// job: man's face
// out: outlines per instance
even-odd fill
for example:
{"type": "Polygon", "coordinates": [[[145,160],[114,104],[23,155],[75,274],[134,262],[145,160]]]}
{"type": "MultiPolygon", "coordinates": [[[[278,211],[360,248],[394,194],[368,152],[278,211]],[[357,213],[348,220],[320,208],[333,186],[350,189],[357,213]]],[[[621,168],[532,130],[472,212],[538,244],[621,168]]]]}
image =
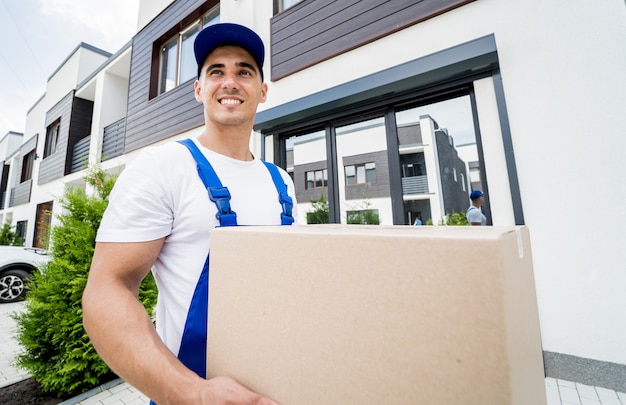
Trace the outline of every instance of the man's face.
{"type": "Polygon", "coordinates": [[[214,49],[205,60],[199,78],[194,85],[196,99],[204,104],[207,119],[215,124],[228,125],[239,125],[253,123],[258,104],[266,101],[267,84],[261,82],[261,75],[255,61],[247,51],[235,46],[225,46],[214,49]]]}

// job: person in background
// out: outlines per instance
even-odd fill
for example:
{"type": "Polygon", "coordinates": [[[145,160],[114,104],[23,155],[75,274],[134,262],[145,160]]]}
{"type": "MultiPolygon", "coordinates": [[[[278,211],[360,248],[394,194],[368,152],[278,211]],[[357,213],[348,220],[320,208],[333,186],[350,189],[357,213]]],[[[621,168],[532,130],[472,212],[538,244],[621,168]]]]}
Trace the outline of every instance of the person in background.
{"type": "Polygon", "coordinates": [[[205,129],[197,138],[147,148],[121,173],[112,192],[96,238],[97,242],[83,299],[83,321],[85,329],[99,354],[115,373],[159,404],[237,404],[276,405],[274,401],[250,390],[228,375],[206,379],[206,358],[209,250],[211,229],[220,226],[249,225],[290,225],[296,215],[290,211],[296,206],[293,181],[285,171],[259,159],[248,149],[258,104],[266,101],[268,86],[263,80],[264,45],[258,34],[238,24],[223,23],[206,27],[196,37],[194,47],[199,76],[194,85],[195,99],[204,105],[205,129]],[[139,287],[143,279],[152,269],[159,292],[156,312],[156,328],[137,297],[139,287]],[[225,187],[208,187],[216,181],[203,175],[210,170],[225,187]]]}
{"type": "Polygon", "coordinates": [[[423,222],[422,222],[420,214],[417,214],[416,218],[414,222],[414,223],[415,226],[419,226],[423,225],[423,222]]]}
{"type": "Polygon", "coordinates": [[[485,226],[487,218],[482,212],[481,208],[484,204],[484,194],[479,190],[473,190],[470,195],[471,203],[470,207],[466,210],[466,217],[469,224],[472,225],[485,226]]]}

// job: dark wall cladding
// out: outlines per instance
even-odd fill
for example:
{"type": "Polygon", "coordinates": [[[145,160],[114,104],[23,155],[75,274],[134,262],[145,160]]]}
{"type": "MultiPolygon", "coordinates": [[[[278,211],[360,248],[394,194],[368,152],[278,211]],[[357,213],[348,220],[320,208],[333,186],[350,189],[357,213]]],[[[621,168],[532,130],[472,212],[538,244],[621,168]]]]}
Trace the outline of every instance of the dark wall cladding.
{"type": "Polygon", "coordinates": [[[369,198],[390,197],[389,165],[387,155],[387,151],[376,151],[358,155],[343,156],[342,166],[369,163],[375,163],[376,182],[370,183],[350,185],[346,185],[345,190],[345,196],[346,200],[366,200],[369,198]]]}
{"type": "MultiPolygon", "coordinates": [[[[72,167],[72,157],[74,145],[82,139],[90,135],[93,112],[93,101],[75,97],[73,90],[47,112],[45,122],[46,132],[48,127],[57,120],[60,119],[60,128],[55,152],[41,160],[39,167],[38,185],[45,184],[71,173],[72,167]]],[[[46,139],[45,131],[41,136],[41,142],[45,143],[46,139]]]]}
{"type": "Polygon", "coordinates": [[[45,143],[47,127],[60,118],[60,126],[56,148],[56,152],[42,159],[39,167],[38,184],[41,185],[62,177],[65,175],[65,165],[67,154],[72,108],[74,95],[74,91],[72,90],[46,113],[45,130],[41,135],[41,142],[45,143]]]}
{"type": "Polygon", "coordinates": [[[298,202],[309,202],[313,199],[318,199],[323,195],[327,200],[328,196],[328,191],[327,186],[309,189],[306,188],[306,173],[310,171],[321,170],[327,169],[327,163],[326,160],[294,166],[294,181],[296,192],[296,198],[298,202]]]}
{"type": "Polygon", "coordinates": [[[33,181],[30,179],[24,182],[21,182],[21,178],[24,159],[26,155],[36,149],[37,145],[38,136],[34,136],[20,146],[20,157],[17,162],[14,174],[14,182],[15,186],[11,191],[9,206],[14,206],[24,204],[30,201],[31,190],[33,181]]]}
{"type": "Polygon", "coordinates": [[[202,105],[196,101],[193,92],[193,80],[185,83],[172,90],[160,95],[150,93],[156,84],[154,75],[158,74],[158,46],[218,3],[218,1],[178,0],[165,10],[133,38],[126,127],[125,152],[129,152],[199,126],[204,123],[204,119],[202,105]]]}
{"type": "Polygon", "coordinates": [[[277,80],[320,62],[361,46],[380,38],[473,1],[476,0],[390,0],[386,1],[374,0],[316,0],[302,2],[275,16],[271,21],[271,79],[277,80]]]}
{"type": "MultiPolygon", "coordinates": [[[[75,146],[83,139],[89,136],[91,132],[91,126],[93,114],[93,101],[75,97],[73,100],[72,107],[68,140],[66,147],[65,171],[65,175],[72,173],[74,150],[75,146]]],[[[74,162],[80,166],[84,163],[82,162],[74,162]]],[[[87,141],[87,150],[89,147],[89,141],[87,141]]]]}

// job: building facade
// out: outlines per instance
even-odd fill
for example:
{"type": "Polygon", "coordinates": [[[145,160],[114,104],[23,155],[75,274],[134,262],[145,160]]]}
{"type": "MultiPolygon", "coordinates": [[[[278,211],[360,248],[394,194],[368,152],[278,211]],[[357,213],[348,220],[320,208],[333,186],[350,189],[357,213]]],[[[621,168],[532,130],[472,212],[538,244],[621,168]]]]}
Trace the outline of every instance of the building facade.
{"type": "Polygon", "coordinates": [[[626,85],[622,75],[626,67],[626,6],[622,0],[586,2],[523,0],[424,0],[420,1],[326,0],[277,1],[271,0],[141,0],[137,33],[126,47],[110,56],[84,45],[79,51],[90,57],[80,63],[93,68],[71,70],[72,57],[50,79],[46,95],[29,111],[20,150],[4,159],[8,172],[6,191],[15,197],[0,212],[6,220],[27,221],[26,240],[29,245],[45,239],[33,225],[45,220],[53,224],[58,208],[55,200],[68,185],[84,187],[82,165],[74,166],[79,155],[111,172],[119,172],[143,147],[197,135],[202,131],[203,111],[193,96],[195,69],[190,45],[200,28],[218,21],[237,22],[255,29],[267,43],[265,75],[269,85],[268,101],[260,106],[251,147],[255,153],[286,168],[294,177],[299,203],[300,222],[304,222],[312,200],[327,198],[329,223],[345,223],[360,211],[375,210],[382,224],[411,224],[417,215],[436,224],[445,214],[465,209],[471,189],[481,188],[486,197],[485,211],[492,226],[526,225],[530,228],[546,375],[626,391],[626,348],[622,342],[626,327],[620,308],[626,308],[626,271],[618,252],[626,243],[619,214],[626,190],[621,184],[622,155],[626,142],[619,130],[625,127],[626,85]],[[33,172],[28,186],[21,173],[31,163],[33,172]],[[67,69],[75,73],[59,80],[67,69]]]}

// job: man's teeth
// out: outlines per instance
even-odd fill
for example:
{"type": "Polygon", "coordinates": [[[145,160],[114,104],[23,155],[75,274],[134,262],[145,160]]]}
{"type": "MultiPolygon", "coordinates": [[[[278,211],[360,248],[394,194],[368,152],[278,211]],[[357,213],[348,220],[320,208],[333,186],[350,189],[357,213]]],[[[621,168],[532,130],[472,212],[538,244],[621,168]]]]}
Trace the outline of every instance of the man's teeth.
{"type": "Polygon", "coordinates": [[[221,102],[221,104],[226,105],[230,105],[241,104],[241,102],[240,100],[232,99],[222,99],[221,102]]]}

